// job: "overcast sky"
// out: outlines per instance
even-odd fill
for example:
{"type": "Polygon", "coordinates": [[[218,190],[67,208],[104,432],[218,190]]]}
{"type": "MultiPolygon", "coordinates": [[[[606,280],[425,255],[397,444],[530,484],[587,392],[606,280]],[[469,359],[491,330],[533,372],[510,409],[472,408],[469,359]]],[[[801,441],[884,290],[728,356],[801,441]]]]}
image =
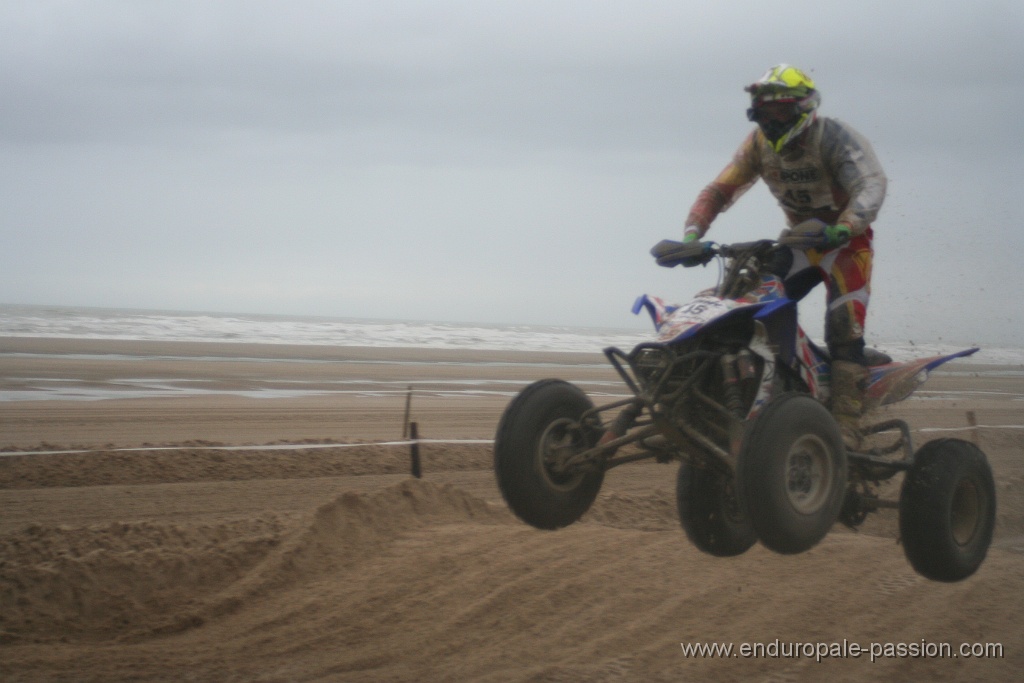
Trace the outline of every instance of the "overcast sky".
{"type": "MultiPolygon", "coordinates": [[[[746,85],[778,61],[793,63],[813,75],[823,96],[821,114],[845,120],[871,140],[890,180],[888,197],[876,225],[876,263],[867,337],[1019,345],[1024,327],[1024,217],[1024,4],[1020,0],[752,1],[532,1],[102,1],[4,0],[0,7],[0,302],[528,324],[558,324],[639,328],[628,308],[641,292],[681,301],[714,282],[718,269],[658,269],[647,250],[661,238],[680,238],[688,207],[748,133],[746,85]]],[[[784,218],[761,183],[714,224],[710,237],[725,242],[777,236],[784,218]]],[[[804,324],[819,337],[822,292],[814,292],[804,324]]]]}

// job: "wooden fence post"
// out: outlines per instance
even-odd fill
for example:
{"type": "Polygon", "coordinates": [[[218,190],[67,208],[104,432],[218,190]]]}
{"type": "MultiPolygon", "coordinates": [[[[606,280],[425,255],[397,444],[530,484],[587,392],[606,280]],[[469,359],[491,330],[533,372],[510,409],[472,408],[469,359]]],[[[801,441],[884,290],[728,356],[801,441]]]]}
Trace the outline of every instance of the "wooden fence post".
{"type": "Polygon", "coordinates": [[[409,423],[411,446],[410,444],[411,464],[411,473],[414,478],[422,478],[422,473],[419,449],[418,430],[416,422],[409,423]]]}
{"type": "Polygon", "coordinates": [[[402,439],[406,438],[408,435],[411,406],[412,389],[411,384],[407,390],[407,394],[403,422],[403,426],[402,439]]]}
{"type": "Polygon", "coordinates": [[[972,442],[976,445],[980,444],[978,425],[975,411],[971,410],[966,413],[968,423],[971,428],[970,433],[972,442]]]}

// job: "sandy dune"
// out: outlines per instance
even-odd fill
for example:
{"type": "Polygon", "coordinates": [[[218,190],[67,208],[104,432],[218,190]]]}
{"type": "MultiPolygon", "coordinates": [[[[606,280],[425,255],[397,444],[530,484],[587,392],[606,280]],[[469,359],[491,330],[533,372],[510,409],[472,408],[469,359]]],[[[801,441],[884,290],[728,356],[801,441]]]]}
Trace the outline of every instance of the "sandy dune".
{"type": "Polygon", "coordinates": [[[592,356],[473,355],[254,347],[165,346],[0,340],[0,350],[27,354],[0,359],[0,390],[39,386],[40,380],[85,382],[109,391],[131,379],[207,382],[204,387],[225,390],[356,382],[356,393],[257,398],[222,393],[96,401],[50,400],[0,403],[0,447],[7,452],[91,449],[90,453],[0,456],[0,679],[7,681],[608,681],[1017,680],[1024,663],[1024,637],[1019,626],[1024,596],[1024,430],[1005,428],[1024,424],[1024,380],[965,365],[961,373],[933,378],[924,394],[895,411],[914,425],[918,441],[970,432],[927,431],[963,428],[970,409],[983,427],[976,433],[996,472],[1000,514],[994,547],[977,575],[956,585],[930,582],[913,573],[896,540],[895,514],[879,513],[857,533],[838,528],[813,550],[798,556],[778,556],[758,547],[735,559],[714,559],[692,548],[679,528],[673,497],[675,466],[643,462],[613,470],[594,508],[581,523],[557,532],[539,532],[513,519],[502,503],[491,473],[489,445],[468,443],[423,445],[424,479],[409,479],[407,447],[370,445],[324,449],[313,445],[400,439],[406,382],[418,382],[412,412],[425,436],[442,439],[489,439],[509,394],[530,380],[555,374],[579,381],[595,394],[614,393],[613,375],[592,356]],[[679,643],[841,643],[878,644],[998,643],[1001,657],[881,658],[686,657],[679,643]],[[308,441],[302,450],[215,450],[212,446],[308,441]],[[453,393],[451,384],[469,378],[474,393],[453,393]],[[382,380],[399,383],[394,393],[380,392],[382,380]],[[171,450],[120,451],[148,444],[171,450]]]}

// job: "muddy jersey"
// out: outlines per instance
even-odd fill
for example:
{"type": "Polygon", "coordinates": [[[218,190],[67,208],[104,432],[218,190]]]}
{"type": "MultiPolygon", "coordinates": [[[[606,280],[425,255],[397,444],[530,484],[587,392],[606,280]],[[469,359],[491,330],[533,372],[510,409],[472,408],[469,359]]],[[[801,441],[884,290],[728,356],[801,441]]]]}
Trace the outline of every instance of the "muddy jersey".
{"type": "Polygon", "coordinates": [[[862,234],[877,215],[885,197],[887,179],[873,150],[867,140],[849,126],[834,119],[819,117],[799,138],[776,154],[759,128],[752,131],[737,151],[731,163],[700,193],[689,214],[687,225],[696,226],[703,235],[717,215],[726,210],[761,177],[784,211],[791,227],[807,219],[816,218],[830,224],[842,223],[850,227],[854,235],[862,234]]]}

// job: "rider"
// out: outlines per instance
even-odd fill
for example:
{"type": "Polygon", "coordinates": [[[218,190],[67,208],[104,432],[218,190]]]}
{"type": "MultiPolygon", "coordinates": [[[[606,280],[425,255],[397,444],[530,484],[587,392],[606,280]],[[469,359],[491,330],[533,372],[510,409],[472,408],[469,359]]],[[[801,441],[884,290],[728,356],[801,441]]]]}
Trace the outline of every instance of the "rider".
{"type": "Polygon", "coordinates": [[[699,194],[685,222],[684,243],[701,239],[717,215],[730,206],[761,177],[785,213],[789,228],[780,240],[790,246],[787,262],[781,266],[788,297],[799,300],[819,282],[827,282],[826,342],[832,359],[832,410],[848,442],[859,443],[859,418],[863,410],[863,392],[868,370],[864,352],[864,325],[869,296],[873,251],[871,222],[876,218],[885,196],[887,179],[868,141],[846,124],[830,118],[816,116],[821,97],[813,81],[803,72],[789,64],[778,64],[745,89],[752,97],[747,117],[759,125],[747,136],[727,167],[699,194]],[[817,219],[819,228],[809,231],[808,219],[817,219]]]}

